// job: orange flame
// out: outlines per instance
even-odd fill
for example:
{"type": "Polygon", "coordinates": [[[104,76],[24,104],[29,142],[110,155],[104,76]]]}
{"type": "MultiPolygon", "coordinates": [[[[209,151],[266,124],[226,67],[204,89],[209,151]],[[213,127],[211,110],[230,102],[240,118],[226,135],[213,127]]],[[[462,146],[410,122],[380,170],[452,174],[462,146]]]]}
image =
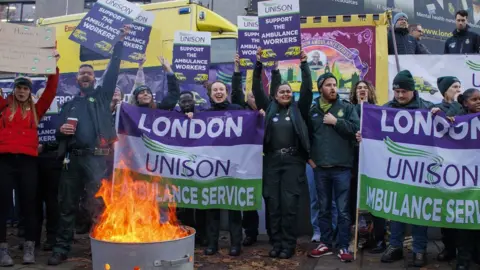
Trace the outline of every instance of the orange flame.
{"type": "Polygon", "coordinates": [[[144,181],[134,181],[132,177],[124,171],[116,175],[114,184],[104,179],[100,188],[95,197],[102,197],[105,205],[104,211],[100,217],[100,221],[95,226],[91,236],[98,240],[125,243],[144,243],[159,242],[173,240],[185,237],[191,234],[186,230],[180,226],[176,217],[175,203],[170,203],[168,209],[168,222],[161,223],[161,216],[157,200],[157,184],[144,181]]]}

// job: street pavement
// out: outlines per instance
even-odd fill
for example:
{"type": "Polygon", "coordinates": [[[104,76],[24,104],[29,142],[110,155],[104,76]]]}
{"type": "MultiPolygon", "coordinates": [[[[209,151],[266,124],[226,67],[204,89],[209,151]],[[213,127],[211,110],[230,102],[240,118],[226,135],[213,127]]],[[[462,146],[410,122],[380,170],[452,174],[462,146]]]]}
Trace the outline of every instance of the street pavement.
{"type": "MultiPolygon", "coordinates": [[[[423,268],[408,267],[408,260],[398,262],[391,264],[384,264],[380,263],[380,255],[372,255],[365,251],[359,252],[357,260],[351,263],[343,263],[334,255],[323,257],[319,259],[310,258],[306,255],[315,245],[309,242],[309,237],[300,237],[296,256],[289,260],[284,260],[272,259],[268,257],[268,252],[270,247],[266,236],[260,236],[259,241],[253,247],[244,248],[242,255],[237,258],[228,256],[228,243],[229,245],[228,233],[222,231],[220,242],[220,253],[214,256],[207,256],[203,255],[203,248],[197,247],[195,254],[195,269],[202,270],[230,269],[241,270],[255,269],[264,270],[288,270],[292,269],[311,270],[355,270],[359,269],[376,270],[412,269],[429,270],[451,270],[453,264],[443,263],[438,262],[435,258],[442,248],[441,241],[436,240],[430,241],[428,246],[429,264],[423,268]]],[[[57,270],[68,270],[91,269],[91,261],[89,251],[90,244],[88,235],[76,235],[74,244],[68,261],[61,265],[56,267],[47,266],[46,264],[48,257],[51,253],[40,250],[37,250],[37,264],[32,266],[27,266],[18,264],[11,268],[5,269],[40,270],[48,269],[57,270]]],[[[12,247],[10,252],[17,263],[21,263],[22,253],[15,245],[20,244],[20,239],[14,235],[14,229],[10,229],[8,238],[12,247]]],[[[406,251],[410,244],[406,240],[406,251]]],[[[123,269],[111,269],[114,270],[125,270],[123,269]]],[[[410,258],[411,254],[406,257],[410,258]]],[[[480,268],[472,268],[476,270],[480,268]]]]}

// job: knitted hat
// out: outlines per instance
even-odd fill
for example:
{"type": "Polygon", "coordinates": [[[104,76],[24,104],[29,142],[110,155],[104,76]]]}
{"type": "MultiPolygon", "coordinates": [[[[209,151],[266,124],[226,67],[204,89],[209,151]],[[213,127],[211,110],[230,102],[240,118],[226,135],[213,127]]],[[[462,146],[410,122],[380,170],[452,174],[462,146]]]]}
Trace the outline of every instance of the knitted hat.
{"type": "Polygon", "coordinates": [[[400,12],[396,14],[393,19],[393,25],[396,25],[397,21],[401,19],[403,16],[408,22],[408,17],[405,13],[401,12],[400,12]]]}
{"type": "Polygon", "coordinates": [[[439,77],[437,80],[437,85],[442,95],[446,94],[445,93],[454,83],[459,82],[460,82],[458,78],[453,76],[446,76],[442,77],[439,77]]]}
{"type": "Polygon", "coordinates": [[[393,81],[393,85],[392,90],[398,89],[402,89],[411,91],[415,91],[415,82],[411,73],[407,70],[403,70],[398,73],[395,77],[393,81]]]}
{"type": "Polygon", "coordinates": [[[151,90],[148,86],[144,85],[142,85],[138,87],[134,90],[133,94],[135,103],[137,100],[138,96],[142,91],[146,91],[150,93],[153,97],[153,94],[151,90]]]}
{"type": "Polygon", "coordinates": [[[318,91],[321,91],[322,86],[326,79],[330,78],[334,78],[337,83],[337,80],[335,76],[331,73],[325,73],[321,75],[320,75],[317,80],[317,87],[318,91]]]}
{"type": "Polygon", "coordinates": [[[32,81],[29,78],[25,77],[17,77],[14,81],[14,87],[21,86],[27,86],[31,91],[33,87],[32,81]]]}

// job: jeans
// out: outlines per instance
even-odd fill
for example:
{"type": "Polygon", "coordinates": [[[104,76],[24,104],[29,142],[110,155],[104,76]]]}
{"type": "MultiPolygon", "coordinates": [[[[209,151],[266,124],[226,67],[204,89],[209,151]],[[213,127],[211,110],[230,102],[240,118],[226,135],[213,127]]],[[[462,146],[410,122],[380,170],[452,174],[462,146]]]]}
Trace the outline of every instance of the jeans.
{"type": "MultiPolygon", "coordinates": [[[[412,225],[413,249],[413,253],[422,253],[426,252],[427,246],[428,241],[427,232],[428,227],[422,226],[412,225]]],[[[398,248],[403,246],[404,235],[406,224],[401,222],[391,221],[390,226],[391,235],[390,236],[390,245],[398,248]]]]}
{"type": "Polygon", "coordinates": [[[337,244],[341,249],[348,248],[351,236],[350,235],[350,230],[351,220],[349,208],[350,185],[351,169],[342,167],[328,167],[330,168],[317,167],[315,170],[315,178],[317,185],[317,192],[320,203],[319,220],[321,234],[321,241],[329,247],[332,247],[333,238],[332,217],[332,198],[336,202],[338,217],[337,216],[338,238],[337,244]]]}
{"type": "MultiPolygon", "coordinates": [[[[307,164],[306,169],[306,173],[309,191],[310,201],[310,212],[311,222],[313,230],[314,235],[321,235],[320,227],[319,222],[319,205],[320,203],[318,199],[317,189],[315,180],[314,171],[311,166],[307,164]]],[[[337,217],[338,215],[335,201],[332,199],[332,226],[334,231],[337,226],[337,217]]]]}

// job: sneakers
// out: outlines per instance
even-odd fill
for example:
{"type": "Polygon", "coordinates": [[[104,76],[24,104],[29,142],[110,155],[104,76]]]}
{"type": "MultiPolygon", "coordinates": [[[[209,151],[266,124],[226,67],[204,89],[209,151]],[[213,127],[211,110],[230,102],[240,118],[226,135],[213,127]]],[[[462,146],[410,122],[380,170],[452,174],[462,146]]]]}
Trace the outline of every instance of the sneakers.
{"type": "Polygon", "coordinates": [[[67,259],[67,256],[65,254],[57,253],[59,252],[54,252],[48,260],[48,265],[50,265],[55,266],[60,264],[67,259]]]}
{"type": "Polygon", "coordinates": [[[319,243],[320,241],[320,236],[321,238],[320,234],[316,234],[316,233],[312,236],[311,241],[313,243],[319,243]]]}
{"type": "Polygon", "coordinates": [[[8,244],[6,243],[0,243],[0,266],[3,267],[13,266],[14,264],[12,259],[9,254],[8,248],[8,244]]]}
{"type": "Polygon", "coordinates": [[[348,250],[349,249],[340,249],[337,256],[343,262],[352,262],[354,258],[348,250]]]}
{"type": "Polygon", "coordinates": [[[34,264],[35,262],[35,242],[33,241],[27,241],[24,243],[24,247],[23,249],[24,253],[23,260],[23,264],[34,264]]]}
{"type": "Polygon", "coordinates": [[[388,246],[381,258],[381,262],[386,263],[391,263],[403,259],[403,248],[399,247],[388,246]]]}
{"type": "Polygon", "coordinates": [[[414,253],[413,256],[413,266],[418,267],[422,267],[426,265],[427,265],[426,254],[424,253],[420,253],[420,252],[418,253],[414,253]]]}
{"type": "Polygon", "coordinates": [[[333,254],[329,247],[322,243],[321,242],[318,246],[309,253],[309,256],[315,258],[319,258],[326,255],[330,255],[333,254]]]}

